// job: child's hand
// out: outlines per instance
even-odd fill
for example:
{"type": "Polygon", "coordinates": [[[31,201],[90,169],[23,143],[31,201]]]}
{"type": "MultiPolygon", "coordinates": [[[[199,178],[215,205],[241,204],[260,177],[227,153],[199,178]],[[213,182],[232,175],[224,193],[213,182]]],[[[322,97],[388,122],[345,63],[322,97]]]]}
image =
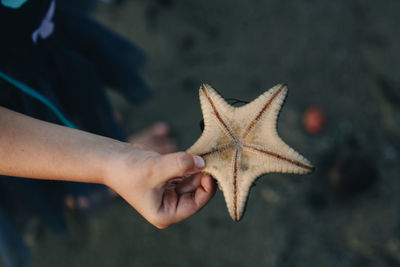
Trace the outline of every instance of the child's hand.
{"type": "Polygon", "coordinates": [[[130,146],[128,150],[123,152],[123,156],[117,160],[117,164],[112,164],[112,168],[108,173],[105,183],[118,193],[152,224],[159,228],[166,228],[172,224],[183,220],[198,212],[214,195],[216,187],[214,182],[210,176],[199,173],[204,166],[204,161],[199,157],[184,152],[180,152],[162,155],[152,151],[143,150],[130,146]]]}
{"type": "Polygon", "coordinates": [[[0,107],[0,123],[1,127],[0,136],[0,174],[8,176],[92,183],[102,183],[112,188],[124,198],[151,223],[160,228],[164,228],[172,224],[185,219],[199,211],[212,197],[215,192],[215,185],[210,176],[199,174],[202,168],[201,159],[184,152],[161,155],[155,152],[141,149],[134,145],[82,131],[57,125],[34,119],[16,112],[0,107]]]}

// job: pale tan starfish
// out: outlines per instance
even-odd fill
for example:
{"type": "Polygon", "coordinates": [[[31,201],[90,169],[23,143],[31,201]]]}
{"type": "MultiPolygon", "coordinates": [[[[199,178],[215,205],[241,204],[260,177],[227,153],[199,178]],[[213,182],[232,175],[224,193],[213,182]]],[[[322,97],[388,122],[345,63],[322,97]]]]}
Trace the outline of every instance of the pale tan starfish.
{"type": "Polygon", "coordinates": [[[285,84],[275,86],[248,104],[240,107],[234,107],[228,104],[211,86],[204,84],[200,88],[200,99],[204,122],[204,130],[200,138],[188,149],[189,153],[200,155],[205,159],[206,165],[203,171],[214,177],[218,182],[219,186],[223,192],[229,213],[233,220],[239,221],[242,217],[250,188],[255,180],[263,174],[274,172],[303,174],[311,172],[313,168],[308,160],[295,151],[281,140],[277,133],[276,126],[277,117],[287,93],[287,88],[285,84]]]}

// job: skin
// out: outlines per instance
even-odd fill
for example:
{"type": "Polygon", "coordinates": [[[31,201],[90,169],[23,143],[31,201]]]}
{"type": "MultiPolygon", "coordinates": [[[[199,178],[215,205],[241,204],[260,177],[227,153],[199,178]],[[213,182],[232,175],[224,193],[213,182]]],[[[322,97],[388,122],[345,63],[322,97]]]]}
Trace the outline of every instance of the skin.
{"type": "Polygon", "coordinates": [[[147,220],[156,227],[161,229],[183,220],[198,212],[214,195],[216,187],[211,177],[200,172],[204,166],[204,162],[200,157],[184,152],[178,152],[162,155],[157,152],[148,150],[142,146],[123,142],[86,132],[41,121],[4,108],[0,106],[0,174],[10,176],[43,179],[95,183],[103,184],[111,188],[121,196],[147,220]]]}

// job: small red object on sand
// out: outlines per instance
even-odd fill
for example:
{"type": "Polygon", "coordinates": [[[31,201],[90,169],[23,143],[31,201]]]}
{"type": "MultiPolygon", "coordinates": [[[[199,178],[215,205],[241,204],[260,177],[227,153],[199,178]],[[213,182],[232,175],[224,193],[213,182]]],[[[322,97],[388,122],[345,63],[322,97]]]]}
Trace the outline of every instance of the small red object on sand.
{"type": "Polygon", "coordinates": [[[325,123],[325,113],[321,108],[317,107],[310,107],[304,112],[303,117],[303,124],[304,128],[308,133],[315,134],[319,133],[322,130],[325,123]]]}

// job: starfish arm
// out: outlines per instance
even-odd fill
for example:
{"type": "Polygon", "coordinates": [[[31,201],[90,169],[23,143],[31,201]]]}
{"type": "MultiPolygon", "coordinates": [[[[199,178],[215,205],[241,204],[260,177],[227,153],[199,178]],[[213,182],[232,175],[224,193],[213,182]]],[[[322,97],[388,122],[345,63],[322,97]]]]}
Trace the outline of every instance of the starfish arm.
{"type": "MultiPolygon", "coordinates": [[[[275,86],[250,103],[248,108],[253,107],[255,111],[253,110],[254,118],[247,126],[241,135],[245,143],[249,146],[253,146],[253,153],[256,153],[270,159],[274,162],[278,162],[281,164],[272,164],[268,167],[266,167],[265,172],[283,172],[301,174],[307,173],[311,171],[312,167],[309,161],[285,143],[279,136],[277,130],[277,119],[287,93],[287,88],[285,84],[275,86]]],[[[251,112],[244,109],[247,105],[239,112],[248,113],[251,112]]]]}
{"type": "Polygon", "coordinates": [[[201,106],[203,114],[205,128],[210,125],[212,125],[216,121],[221,130],[225,133],[228,138],[233,139],[238,138],[229,123],[231,119],[228,114],[232,114],[235,108],[230,105],[210,86],[204,83],[199,90],[201,106]]]}
{"type": "Polygon", "coordinates": [[[307,165],[298,161],[284,158],[276,154],[265,149],[266,148],[261,149],[258,147],[249,147],[244,145],[240,160],[238,160],[236,177],[238,177],[236,187],[235,202],[231,201],[235,206],[229,205],[227,197],[224,193],[227,204],[228,210],[233,220],[239,221],[243,215],[251,188],[255,180],[263,174],[274,172],[283,172],[300,174],[310,172],[312,168],[311,165],[307,165]],[[234,213],[235,209],[237,213],[234,213]]]}
{"type": "Polygon", "coordinates": [[[213,166],[213,159],[210,160],[210,165],[205,167],[204,171],[212,175],[217,181],[219,186],[223,193],[226,205],[229,213],[232,219],[236,221],[239,221],[242,215],[244,209],[242,204],[245,204],[237,197],[241,195],[238,186],[240,182],[239,171],[240,153],[241,155],[240,149],[236,148],[234,149],[230,149],[218,155],[212,155],[221,158],[225,158],[226,165],[220,166],[213,166]]]}
{"type": "Polygon", "coordinates": [[[247,118],[247,120],[242,120],[248,123],[244,126],[241,134],[241,138],[245,139],[253,132],[257,132],[257,128],[262,128],[268,130],[270,129],[276,132],[276,123],[279,112],[286,97],[288,90],[286,84],[280,84],[273,87],[245,106],[241,107],[236,110],[236,117],[248,116],[248,114],[254,114],[252,118],[247,118]]]}
{"type": "Polygon", "coordinates": [[[224,150],[214,152],[202,157],[206,160],[206,165],[202,172],[206,173],[212,176],[218,183],[219,187],[223,193],[226,204],[230,215],[235,220],[234,212],[235,208],[235,196],[236,187],[234,183],[234,167],[236,163],[234,161],[234,157],[235,151],[230,147],[224,150]],[[225,164],[220,164],[222,160],[225,164]]]}
{"type": "Polygon", "coordinates": [[[311,172],[314,169],[310,162],[302,156],[297,152],[290,148],[283,156],[282,152],[278,153],[270,150],[265,147],[259,145],[249,144],[245,144],[244,149],[250,153],[254,154],[253,158],[257,158],[260,162],[258,165],[258,169],[264,173],[277,172],[285,173],[304,174],[311,172]],[[264,161],[263,165],[261,161],[264,161]],[[268,164],[265,163],[268,162],[268,164]]]}
{"type": "Polygon", "coordinates": [[[233,130],[229,124],[225,114],[231,114],[234,108],[227,104],[223,98],[209,85],[203,84],[199,90],[200,101],[204,122],[204,129],[202,134],[198,140],[188,149],[189,153],[200,155],[219,150],[219,145],[228,143],[237,137],[233,130]]]}

